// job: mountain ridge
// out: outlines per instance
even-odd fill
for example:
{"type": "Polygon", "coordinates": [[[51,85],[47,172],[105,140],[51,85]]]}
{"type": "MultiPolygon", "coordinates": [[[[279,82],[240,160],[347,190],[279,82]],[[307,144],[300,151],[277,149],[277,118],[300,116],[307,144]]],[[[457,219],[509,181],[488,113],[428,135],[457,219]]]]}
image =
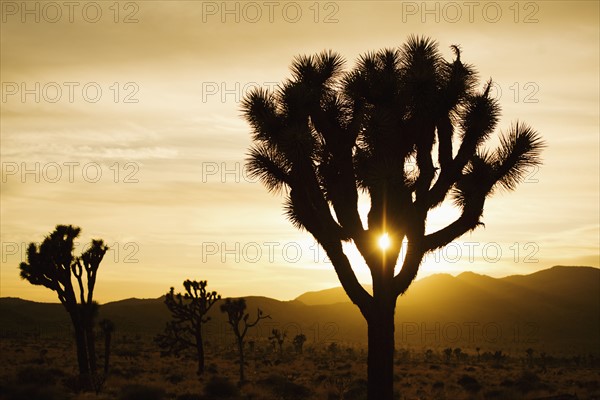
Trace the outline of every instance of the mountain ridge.
{"type": "MultiPolygon", "coordinates": [[[[465,271],[455,276],[447,273],[438,273],[430,275],[414,282],[408,289],[407,295],[415,285],[418,286],[423,282],[430,283],[432,279],[439,280],[444,280],[447,282],[457,279],[462,280],[471,279],[482,279],[496,281],[504,281],[514,283],[524,277],[533,277],[544,276],[548,273],[562,272],[564,269],[584,271],[588,272],[595,271],[600,274],[600,268],[588,266],[567,266],[558,265],[545,269],[528,274],[509,275],[504,277],[496,278],[484,274],[480,274],[470,271],[465,271]]],[[[333,304],[336,302],[348,302],[350,301],[340,285],[335,287],[316,291],[310,291],[302,294],[294,299],[305,302],[306,305],[326,304],[333,304]],[[345,299],[339,299],[339,293],[334,303],[328,303],[315,298],[318,295],[322,294],[326,297],[334,297],[334,291],[342,293],[345,299]]],[[[363,286],[370,292],[372,286],[368,285],[363,286]]]]}
{"type": "MultiPolygon", "coordinates": [[[[598,354],[597,339],[600,328],[600,269],[593,267],[569,267],[559,266],[528,275],[494,278],[473,273],[462,273],[457,276],[438,274],[427,277],[413,283],[406,294],[398,299],[396,310],[396,342],[398,346],[442,348],[446,346],[472,348],[506,349],[519,352],[529,347],[542,351],[591,352],[598,354]]],[[[289,340],[299,333],[304,333],[312,344],[325,344],[333,341],[361,346],[366,344],[366,324],[357,307],[349,301],[341,287],[314,292],[308,292],[293,300],[283,301],[260,296],[245,296],[251,320],[259,308],[272,318],[261,322],[252,334],[266,340],[274,328],[287,332],[289,340]]],[[[64,336],[72,330],[68,316],[60,303],[39,303],[12,297],[0,299],[0,337],[64,336]]],[[[130,298],[106,303],[101,306],[99,318],[112,319],[121,335],[133,334],[152,337],[163,330],[170,317],[162,296],[151,299],[130,298]]],[[[207,336],[214,340],[224,340],[230,329],[217,303],[210,311],[211,322],[207,326],[207,336]]]]}

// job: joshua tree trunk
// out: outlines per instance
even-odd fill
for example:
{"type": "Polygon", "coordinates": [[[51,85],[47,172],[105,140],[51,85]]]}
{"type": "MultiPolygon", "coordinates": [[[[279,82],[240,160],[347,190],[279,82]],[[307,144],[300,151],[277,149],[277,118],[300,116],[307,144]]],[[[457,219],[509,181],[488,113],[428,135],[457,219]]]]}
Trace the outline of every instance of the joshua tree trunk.
{"type": "Polygon", "coordinates": [[[85,332],[86,348],[88,361],[89,365],[89,369],[90,373],[94,374],[97,372],[97,368],[95,348],[95,338],[93,328],[87,327],[84,332],[85,332]]]}
{"type": "Polygon", "coordinates": [[[111,344],[112,334],[114,330],[114,323],[107,319],[102,319],[99,324],[101,330],[104,337],[104,374],[105,378],[108,374],[111,344]]]}
{"type": "Polygon", "coordinates": [[[239,382],[240,384],[244,382],[245,381],[244,372],[244,367],[245,359],[244,361],[243,340],[240,338],[238,338],[238,342],[239,360],[240,364],[239,371],[240,378],[239,382]]]}
{"type": "Polygon", "coordinates": [[[90,369],[90,363],[88,351],[88,344],[86,330],[81,322],[81,318],[76,307],[71,307],[75,309],[68,310],[74,328],[76,343],[78,366],[80,375],[87,375],[91,372],[90,369]]]}
{"type": "Polygon", "coordinates": [[[105,336],[105,342],[104,369],[104,374],[106,375],[108,374],[109,366],[110,349],[111,341],[111,333],[106,331],[105,336]]]}
{"type": "Polygon", "coordinates": [[[85,376],[90,373],[90,366],[89,362],[87,344],[85,330],[81,327],[75,324],[74,324],[77,352],[78,366],[80,375],[85,376]]]}
{"type": "Polygon", "coordinates": [[[199,376],[203,374],[205,369],[205,357],[202,338],[201,327],[198,327],[196,333],[196,347],[198,362],[198,366],[197,375],[200,375],[199,376]]]}
{"type": "Polygon", "coordinates": [[[88,377],[91,375],[96,373],[96,366],[95,347],[93,329],[87,321],[88,317],[81,315],[81,310],[79,310],[77,306],[73,306],[74,310],[70,310],[69,313],[74,327],[77,351],[78,366],[81,377],[88,377]]]}
{"type": "Polygon", "coordinates": [[[395,302],[386,301],[374,308],[367,322],[368,324],[368,399],[389,400],[393,399],[393,367],[394,345],[394,314],[395,302]]]}

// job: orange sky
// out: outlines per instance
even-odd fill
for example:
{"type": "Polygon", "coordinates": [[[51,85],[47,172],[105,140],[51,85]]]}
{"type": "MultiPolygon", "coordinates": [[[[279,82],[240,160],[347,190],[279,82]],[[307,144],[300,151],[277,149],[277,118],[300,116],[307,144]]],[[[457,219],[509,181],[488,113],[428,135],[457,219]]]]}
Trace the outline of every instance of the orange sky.
{"type": "MultiPolygon", "coordinates": [[[[487,201],[483,221],[486,225],[425,260],[418,277],[437,272],[457,273],[464,270],[495,276],[528,273],[558,264],[599,266],[599,2],[428,2],[288,2],[199,2],[185,1],[79,2],[71,8],[61,2],[23,2],[2,1],[1,50],[1,245],[0,296],[17,296],[40,301],[57,301],[54,293],[18,279],[18,266],[28,242],[39,241],[58,224],[75,224],[83,229],[80,248],[92,237],[102,238],[112,247],[100,269],[95,298],[103,302],[129,297],[158,297],[187,278],[208,280],[210,287],[228,297],[258,294],[288,300],[304,292],[338,285],[334,271],[308,233],[296,231],[283,216],[281,200],[244,175],[244,156],[250,144],[249,128],[240,117],[239,102],[247,88],[258,85],[271,87],[289,76],[288,67],[293,56],[332,49],[344,55],[350,68],[361,53],[402,44],[411,33],[436,38],[444,55],[451,58],[450,45],[460,44],[463,60],[476,66],[483,81],[492,76],[503,113],[499,127],[503,130],[519,118],[541,132],[547,143],[543,168],[532,172],[515,193],[501,194],[487,201]]],[[[440,226],[453,210],[444,208],[430,218],[430,229],[440,226]]],[[[367,270],[351,254],[361,281],[369,281],[367,270]]]]}

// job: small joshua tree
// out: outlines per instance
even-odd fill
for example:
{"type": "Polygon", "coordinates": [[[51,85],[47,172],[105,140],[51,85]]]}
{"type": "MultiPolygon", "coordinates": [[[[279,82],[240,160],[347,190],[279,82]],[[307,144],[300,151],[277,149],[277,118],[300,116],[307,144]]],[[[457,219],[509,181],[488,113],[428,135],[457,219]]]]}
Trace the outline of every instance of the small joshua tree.
{"type": "Polygon", "coordinates": [[[228,318],[228,322],[232,328],[234,334],[236,338],[239,355],[239,366],[240,384],[244,382],[244,339],[249,328],[256,326],[260,320],[271,317],[268,315],[263,315],[263,312],[259,308],[257,311],[257,316],[253,323],[248,322],[250,315],[245,312],[246,308],[246,303],[244,298],[234,299],[228,299],[220,307],[221,311],[227,314],[228,318]]]}
{"type": "Polygon", "coordinates": [[[294,337],[293,342],[294,347],[295,351],[299,354],[303,354],[303,346],[307,339],[305,335],[303,334],[299,334],[294,337]]]}
{"type": "Polygon", "coordinates": [[[286,337],[286,333],[278,330],[279,329],[273,329],[272,332],[272,336],[269,337],[269,341],[270,340],[274,342],[278,345],[279,355],[281,357],[283,353],[283,344],[286,337]]]}
{"type": "Polygon", "coordinates": [[[446,362],[449,363],[451,359],[452,353],[452,349],[450,348],[446,348],[444,349],[444,353],[446,360],[446,362]]]}
{"type": "Polygon", "coordinates": [[[207,281],[195,281],[187,280],[183,282],[186,294],[174,293],[174,288],[170,287],[170,292],[166,294],[165,303],[174,318],[166,324],[164,334],[157,335],[155,341],[161,349],[161,354],[179,356],[183,350],[195,349],[198,363],[197,375],[203,375],[205,367],[205,358],[202,333],[202,325],[211,319],[206,315],[210,309],[221,297],[216,291],[207,292],[207,281]]]}
{"type": "Polygon", "coordinates": [[[431,349],[427,349],[425,352],[425,361],[427,362],[431,362],[433,358],[433,350],[431,349]]]}
{"type": "Polygon", "coordinates": [[[494,365],[496,366],[500,366],[503,362],[507,355],[503,354],[502,350],[496,350],[493,355],[494,365]]]}
{"type": "Polygon", "coordinates": [[[460,348],[455,348],[453,351],[453,353],[456,359],[456,362],[459,363],[461,359],[462,355],[462,349],[460,348]]]}
{"type": "Polygon", "coordinates": [[[20,262],[20,276],[34,285],[44,286],[57,293],[59,299],[70,317],[75,333],[79,372],[82,379],[82,384],[93,386],[92,380],[86,380],[96,374],[96,362],[94,332],[94,321],[98,314],[99,304],[93,300],[93,293],[95,286],[98,268],[108,248],[102,240],[94,240],[80,256],[74,256],[74,241],[79,235],[81,228],[70,225],[57,225],[54,231],[47,236],[40,245],[30,243],[27,250],[27,262],[20,262]]]}
{"type": "Polygon", "coordinates": [[[533,366],[533,358],[534,350],[531,348],[527,348],[525,352],[526,352],[527,356],[527,363],[530,368],[534,367],[533,366]]]}

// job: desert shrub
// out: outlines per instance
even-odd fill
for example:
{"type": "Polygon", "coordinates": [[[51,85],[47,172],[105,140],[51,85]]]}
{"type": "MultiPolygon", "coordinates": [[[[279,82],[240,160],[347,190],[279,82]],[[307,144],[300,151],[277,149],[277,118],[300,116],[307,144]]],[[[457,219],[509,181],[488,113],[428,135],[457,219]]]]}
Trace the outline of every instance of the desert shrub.
{"type": "Polygon", "coordinates": [[[316,368],[319,370],[328,370],[330,365],[329,362],[330,361],[320,361],[316,364],[316,368]]]}
{"type": "Polygon", "coordinates": [[[480,384],[475,378],[468,375],[464,375],[458,380],[458,384],[465,390],[470,393],[476,393],[480,391],[481,390],[481,386],[480,384]]]}
{"type": "Polygon", "coordinates": [[[97,375],[93,376],[89,374],[85,375],[76,374],[67,376],[62,380],[63,385],[67,388],[72,392],[76,393],[88,391],[93,390],[100,390],[103,385],[105,378],[103,375],[97,375]]]}
{"type": "Polygon", "coordinates": [[[185,379],[184,374],[174,372],[167,375],[166,378],[167,381],[173,384],[177,384],[181,382],[185,379]]]}
{"type": "Polygon", "coordinates": [[[350,363],[342,363],[336,368],[339,370],[348,370],[352,368],[352,364],[350,363]]]}
{"type": "Polygon", "coordinates": [[[141,375],[144,374],[145,370],[143,369],[141,365],[131,364],[133,365],[126,366],[121,372],[123,377],[127,379],[130,379],[141,375]]]}
{"type": "Polygon", "coordinates": [[[351,384],[347,391],[345,392],[344,399],[347,400],[367,400],[367,381],[364,379],[354,379],[351,384]]]}
{"type": "Polygon", "coordinates": [[[115,350],[115,354],[120,357],[126,358],[130,359],[139,357],[140,355],[140,350],[138,349],[126,349],[122,348],[124,349],[119,349],[115,350]]]}
{"type": "Polygon", "coordinates": [[[515,386],[515,382],[511,379],[505,379],[499,384],[503,387],[505,387],[509,388],[515,386]]]}
{"type": "Polygon", "coordinates": [[[123,371],[120,367],[116,366],[112,366],[110,370],[111,375],[116,376],[124,376],[124,372],[123,371]]]}
{"type": "Polygon", "coordinates": [[[207,366],[206,371],[209,373],[213,374],[217,374],[218,372],[218,368],[216,364],[215,363],[211,363],[207,366]]]}
{"type": "Polygon", "coordinates": [[[320,384],[324,382],[328,379],[328,375],[324,374],[319,374],[314,378],[314,382],[317,384],[320,384]]]}
{"type": "Polygon", "coordinates": [[[486,391],[483,396],[485,400],[512,400],[522,397],[512,389],[491,389],[493,390],[486,391]]]}
{"type": "Polygon", "coordinates": [[[12,388],[8,388],[1,399],[10,400],[33,400],[31,399],[40,400],[68,400],[72,398],[72,396],[59,388],[55,386],[39,386],[32,384],[25,385],[18,385],[12,388]]]}
{"type": "Polygon", "coordinates": [[[277,374],[273,374],[258,382],[268,387],[269,390],[280,399],[285,400],[300,400],[308,398],[312,393],[310,389],[302,385],[290,381],[285,377],[277,374]]]}
{"type": "Polygon", "coordinates": [[[540,381],[539,376],[530,370],[524,370],[519,377],[516,382],[516,386],[522,393],[526,393],[532,391],[536,389],[540,381]]]}
{"type": "Polygon", "coordinates": [[[57,378],[63,377],[65,375],[63,371],[59,369],[36,366],[30,366],[20,369],[17,373],[17,380],[16,378],[17,384],[43,386],[49,386],[53,385],[57,382],[57,378]]]}
{"type": "Polygon", "coordinates": [[[238,395],[239,391],[238,387],[227,378],[214,376],[205,384],[204,391],[205,395],[209,398],[219,398],[217,399],[234,397],[238,395]]]}
{"type": "Polygon", "coordinates": [[[591,381],[578,382],[579,387],[587,389],[591,391],[592,390],[598,390],[600,387],[600,383],[599,381],[589,380],[591,381]]]}
{"type": "Polygon", "coordinates": [[[119,400],[162,400],[165,396],[165,390],[162,388],[154,386],[150,386],[138,384],[129,384],[122,387],[120,395],[119,400]]]}
{"type": "Polygon", "coordinates": [[[203,398],[201,395],[195,394],[182,394],[177,397],[176,400],[203,400],[203,398]]]}

